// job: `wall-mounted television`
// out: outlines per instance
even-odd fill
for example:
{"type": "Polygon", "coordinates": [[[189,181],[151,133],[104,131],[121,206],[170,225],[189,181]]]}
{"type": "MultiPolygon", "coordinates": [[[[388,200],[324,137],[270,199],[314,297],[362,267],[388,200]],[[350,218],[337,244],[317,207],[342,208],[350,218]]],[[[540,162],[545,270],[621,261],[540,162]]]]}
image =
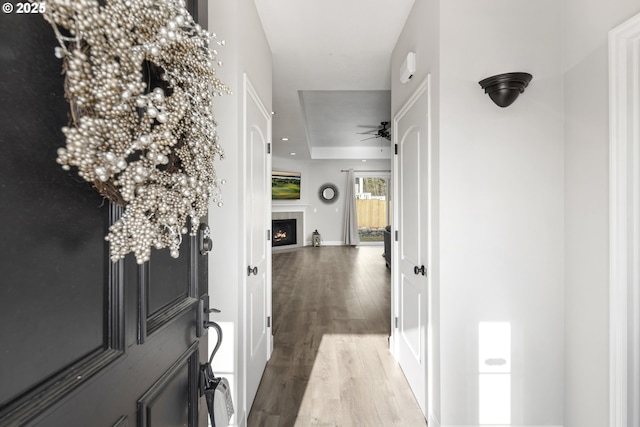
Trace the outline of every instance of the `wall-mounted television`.
{"type": "Polygon", "coordinates": [[[295,200],[300,199],[300,192],[301,172],[292,172],[272,171],[272,200],[295,200]]]}

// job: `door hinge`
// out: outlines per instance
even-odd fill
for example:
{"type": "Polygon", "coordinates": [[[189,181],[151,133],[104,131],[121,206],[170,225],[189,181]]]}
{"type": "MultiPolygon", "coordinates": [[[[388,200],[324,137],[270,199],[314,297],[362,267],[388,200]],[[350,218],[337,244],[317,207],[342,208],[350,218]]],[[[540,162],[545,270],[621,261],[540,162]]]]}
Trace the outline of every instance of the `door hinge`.
{"type": "Polygon", "coordinates": [[[395,155],[399,154],[398,153],[398,144],[396,144],[394,145],[395,149],[395,155]]]}
{"type": "Polygon", "coordinates": [[[395,329],[398,329],[398,317],[395,317],[395,329]]]}
{"type": "Polygon", "coordinates": [[[268,143],[267,146],[267,154],[271,154],[271,143],[268,143]]]}
{"type": "Polygon", "coordinates": [[[271,230],[267,230],[266,232],[267,236],[267,241],[270,241],[271,239],[271,230]]]}
{"type": "Polygon", "coordinates": [[[399,233],[397,229],[395,232],[395,241],[398,241],[399,239],[399,233]]]}
{"type": "Polygon", "coordinates": [[[269,315],[267,318],[267,327],[271,327],[271,318],[269,315]]]}

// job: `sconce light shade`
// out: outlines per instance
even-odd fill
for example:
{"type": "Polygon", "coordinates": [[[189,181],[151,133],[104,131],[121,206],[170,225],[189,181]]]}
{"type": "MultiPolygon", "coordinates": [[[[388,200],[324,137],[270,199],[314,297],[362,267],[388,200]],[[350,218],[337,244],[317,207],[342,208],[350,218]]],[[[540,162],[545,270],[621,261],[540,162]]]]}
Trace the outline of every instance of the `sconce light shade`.
{"type": "Polygon", "coordinates": [[[512,104],[525,89],[528,85],[532,78],[532,74],[521,72],[515,72],[496,75],[482,80],[478,83],[494,102],[497,105],[504,108],[512,104]]]}

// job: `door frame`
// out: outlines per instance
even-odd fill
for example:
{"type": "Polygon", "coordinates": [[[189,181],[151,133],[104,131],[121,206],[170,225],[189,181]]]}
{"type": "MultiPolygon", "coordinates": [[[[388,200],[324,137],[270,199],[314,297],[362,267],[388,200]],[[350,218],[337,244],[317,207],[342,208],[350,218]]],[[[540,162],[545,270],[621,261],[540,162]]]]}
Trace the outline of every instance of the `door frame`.
{"type": "Polygon", "coordinates": [[[640,13],[609,32],[609,47],[610,173],[610,225],[610,409],[610,427],[621,427],[640,424],[640,86],[637,82],[640,75],[640,13]]]}
{"type": "Polygon", "coordinates": [[[400,205],[397,198],[400,193],[399,178],[398,133],[398,124],[423,94],[427,92],[427,154],[429,161],[427,168],[427,181],[424,188],[428,188],[426,229],[428,237],[427,242],[427,254],[426,265],[428,273],[427,278],[427,321],[424,340],[426,346],[425,393],[425,418],[430,419],[430,413],[433,407],[432,403],[434,386],[433,365],[433,338],[432,329],[433,323],[434,303],[432,293],[433,273],[433,196],[432,192],[433,174],[433,163],[431,90],[431,74],[428,74],[425,78],[409,97],[393,118],[392,128],[394,133],[393,140],[396,148],[392,163],[393,209],[392,219],[391,294],[391,335],[389,339],[389,348],[395,360],[399,362],[399,342],[397,337],[398,329],[399,303],[399,274],[398,270],[399,256],[399,240],[395,237],[399,234],[398,220],[400,216],[400,205]]]}

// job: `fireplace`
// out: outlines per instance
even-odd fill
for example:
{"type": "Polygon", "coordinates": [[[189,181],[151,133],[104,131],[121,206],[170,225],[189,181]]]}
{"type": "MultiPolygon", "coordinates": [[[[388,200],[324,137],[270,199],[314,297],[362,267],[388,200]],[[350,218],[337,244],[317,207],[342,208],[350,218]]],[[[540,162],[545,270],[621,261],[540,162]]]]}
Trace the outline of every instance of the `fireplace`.
{"type": "Polygon", "coordinates": [[[297,243],[297,223],[296,219],[274,219],[272,222],[273,237],[272,238],[272,246],[275,247],[279,246],[296,245],[297,243]]]}

